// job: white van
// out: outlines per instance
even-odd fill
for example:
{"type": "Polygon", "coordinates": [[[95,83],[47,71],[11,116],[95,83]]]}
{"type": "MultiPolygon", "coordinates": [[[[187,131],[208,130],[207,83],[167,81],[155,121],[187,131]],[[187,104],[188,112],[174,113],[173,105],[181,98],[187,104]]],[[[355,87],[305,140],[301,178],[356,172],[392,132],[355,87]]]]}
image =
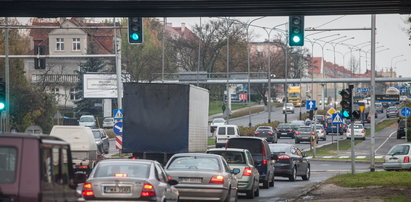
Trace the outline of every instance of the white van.
{"type": "Polygon", "coordinates": [[[223,126],[218,126],[215,132],[215,134],[216,148],[225,146],[226,143],[229,138],[238,137],[240,136],[239,130],[237,125],[221,125],[223,126]]]}
{"type": "Polygon", "coordinates": [[[50,136],[58,137],[70,144],[72,155],[73,163],[75,171],[84,171],[87,173],[89,173],[96,163],[103,155],[98,151],[94,136],[91,128],[82,126],[65,126],[55,125],[51,131],[50,136]]]}

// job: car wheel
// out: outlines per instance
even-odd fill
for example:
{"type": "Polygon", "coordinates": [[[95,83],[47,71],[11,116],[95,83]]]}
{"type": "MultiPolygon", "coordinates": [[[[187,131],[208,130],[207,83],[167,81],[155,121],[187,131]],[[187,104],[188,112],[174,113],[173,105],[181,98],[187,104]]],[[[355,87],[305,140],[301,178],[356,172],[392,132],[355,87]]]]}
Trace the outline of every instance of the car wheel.
{"type": "Polygon", "coordinates": [[[247,191],[246,192],[246,198],[249,199],[253,199],[255,195],[254,188],[255,185],[253,184],[251,188],[251,190],[247,191]]]}
{"type": "Polygon", "coordinates": [[[258,197],[259,195],[259,186],[257,186],[257,188],[255,192],[254,191],[254,196],[258,197]]]}
{"type": "Polygon", "coordinates": [[[269,184],[270,187],[274,187],[274,173],[272,179],[272,180],[269,184]]]}
{"type": "Polygon", "coordinates": [[[310,168],[308,165],[305,175],[302,176],[302,179],[306,181],[310,179],[310,168]]]}
{"type": "Polygon", "coordinates": [[[289,181],[295,181],[296,179],[297,170],[296,167],[294,167],[292,172],[290,176],[289,177],[289,181]]]}
{"type": "Polygon", "coordinates": [[[264,180],[263,183],[263,187],[264,189],[268,189],[269,187],[269,183],[268,179],[266,180],[264,180]]]}
{"type": "Polygon", "coordinates": [[[295,139],[295,136],[293,135],[290,137],[293,139],[295,139]]]}

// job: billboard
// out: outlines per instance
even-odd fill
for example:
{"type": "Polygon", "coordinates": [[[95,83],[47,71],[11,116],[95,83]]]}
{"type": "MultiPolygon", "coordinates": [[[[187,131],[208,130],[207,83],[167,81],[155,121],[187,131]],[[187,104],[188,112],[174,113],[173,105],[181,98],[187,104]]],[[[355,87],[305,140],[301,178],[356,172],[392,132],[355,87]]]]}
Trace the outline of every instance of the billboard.
{"type": "MultiPolygon", "coordinates": [[[[106,74],[92,73],[88,73],[83,75],[83,94],[84,98],[101,98],[105,99],[112,98],[117,98],[117,78],[116,74],[106,74]]],[[[121,96],[122,94],[122,84],[121,82],[120,90],[121,96]]]]}

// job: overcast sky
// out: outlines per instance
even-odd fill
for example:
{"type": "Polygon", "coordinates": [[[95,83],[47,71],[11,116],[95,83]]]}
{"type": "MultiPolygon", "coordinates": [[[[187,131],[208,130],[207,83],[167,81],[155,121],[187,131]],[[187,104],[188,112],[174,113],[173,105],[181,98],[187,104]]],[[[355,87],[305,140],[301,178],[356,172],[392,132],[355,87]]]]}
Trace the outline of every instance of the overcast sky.
{"type": "MultiPolygon", "coordinates": [[[[406,23],[409,15],[403,15],[393,14],[391,15],[377,15],[377,47],[384,46],[377,49],[376,60],[376,69],[388,68],[392,65],[397,67],[398,74],[404,77],[411,77],[411,58],[408,57],[411,55],[411,50],[408,32],[410,24],[406,23]],[[404,56],[396,57],[400,55],[404,56]]],[[[305,16],[305,28],[312,27],[325,29],[330,28],[371,28],[371,19],[370,15],[359,15],[343,16],[305,16]]],[[[328,41],[344,36],[348,38],[356,37],[343,43],[355,45],[365,42],[371,41],[371,31],[367,30],[362,31],[339,31],[325,32],[309,36],[310,39],[317,39],[322,37],[337,34],[341,35],[322,39],[328,41]]],[[[283,23],[288,22],[288,17],[267,17],[253,22],[253,25],[268,27],[273,27],[283,23]]],[[[172,22],[174,26],[179,26],[183,21],[189,29],[192,25],[199,24],[200,20],[197,16],[197,18],[167,18],[167,22],[172,22]]],[[[250,28],[256,36],[252,41],[262,41],[267,38],[266,32],[260,28],[250,28]]],[[[340,45],[336,45],[336,51],[346,54],[345,59],[345,67],[349,65],[350,51],[346,46],[340,45]]],[[[333,52],[326,49],[332,49],[331,45],[324,46],[324,59],[331,62],[333,61],[333,52]]],[[[368,58],[368,65],[370,68],[370,43],[362,45],[358,45],[365,51],[369,51],[368,58]]],[[[321,47],[318,45],[314,45],[314,57],[321,57],[321,47]]],[[[361,72],[365,72],[365,53],[361,53],[361,72]]],[[[336,53],[336,63],[343,66],[343,58],[341,54],[336,53]]],[[[306,40],[304,47],[311,51],[311,44],[306,40]]],[[[245,22],[257,17],[249,18],[236,18],[245,22]]],[[[201,19],[203,23],[213,18],[205,17],[201,19]]],[[[355,51],[353,54],[358,60],[358,51],[355,51]]],[[[305,32],[306,36],[314,32],[305,32]]],[[[342,38],[335,41],[341,41],[346,38],[342,38]]],[[[285,29],[285,26],[281,26],[280,29],[285,29]]],[[[275,33],[270,36],[277,35],[275,33]]]]}

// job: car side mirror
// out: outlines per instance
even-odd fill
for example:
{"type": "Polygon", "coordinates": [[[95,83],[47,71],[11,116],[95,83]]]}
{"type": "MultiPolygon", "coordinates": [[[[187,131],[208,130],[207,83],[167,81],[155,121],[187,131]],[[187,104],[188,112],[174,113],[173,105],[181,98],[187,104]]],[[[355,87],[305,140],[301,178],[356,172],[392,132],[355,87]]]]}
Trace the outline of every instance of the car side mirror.
{"type": "Polygon", "coordinates": [[[167,183],[172,186],[175,185],[179,184],[178,183],[178,181],[173,179],[170,180],[169,179],[167,183]]]}
{"type": "Polygon", "coordinates": [[[234,168],[231,172],[232,174],[237,175],[239,172],[240,174],[240,169],[236,168],[234,168]]]}

